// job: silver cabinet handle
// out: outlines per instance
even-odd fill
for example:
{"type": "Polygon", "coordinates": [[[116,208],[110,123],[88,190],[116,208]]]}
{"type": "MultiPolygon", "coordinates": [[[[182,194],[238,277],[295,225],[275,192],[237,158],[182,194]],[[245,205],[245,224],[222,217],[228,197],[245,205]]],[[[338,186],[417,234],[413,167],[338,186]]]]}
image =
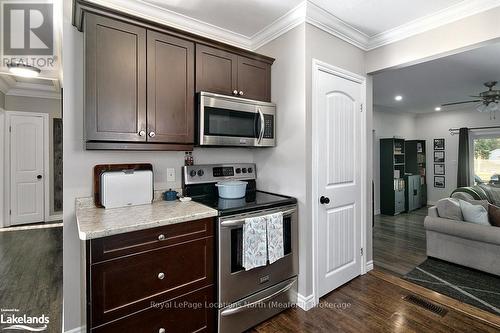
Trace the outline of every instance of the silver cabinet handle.
{"type": "Polygon", "coordinates": [[[150,137],[155,137],[155,135],[156,135],[154,131],[151,131],[149,134],[150,137]]]}
{"type": "Polygon", "coordinates": [[[140,130],[142,131],[139,131],[138,135],[139,133],[139,136],[143,137],[147,134],[146,133],[144,130],[140,130]]]}
{"type": "Polygon", "coordinates": [[[233,91],[233,95],[238,95],[238,91],[236,89],[234,90],[233,91]]]}
{"type": "Polygon", "coordinates": [[[162,272],[158,274],[158,279],[163,280],[165,278],[165,274],[162,272]]]}
{"type": "Polygon", "coordinates": [[[272,294],[254,302],[253,302],[237,307],[230,308],[221,312],[221,316],[226,316],[243,311],[248,308],[252,308],[257,305],[265,302],[271,299],[276,297],[292,288],[292,287],[295,282],[295,280],[294,280],[281,289],[277,291],[272,294]]]}
{"type": "Polygon", "coordinates": [[[241,96],[245,94],[244,93],[241,89],[239,92],[240,97],[241,96]]]}
{"type": "Polygon", "coordinates": [[[159,333],[166,333],[166,332],[165,328],[160,328],[158,332],[159,333]]]}
{"type": "MultiPolygon", "coordinates": [[[[228,220],[220,222],[220,226],[223,227],[231,227],[240,226],[244,224],[245,223],[245,219],[239,219],[235,220],[228,220]]],[[[289,215],[295,212],[296,210],[297,209],[293,208],[282,212],[283,216],[289,215]]],[[[257,215],[260,216],[265,216],[266,214],[262,215],[257,215]]]]}
{"type": "Polygon", "coordinates": [[[164,234],[160,234],[158,237],[158,240],[161,241],[165,240],[166,238],[164,234]]]}
{"type": "Polygon", "coordinates": [[[264,135],[265,125],[264,123],[265,121],[264,115],[260,107],[258,107],[257,110],[259,114],[260,118],[260,130],[258,142],[259,144],[262,140],[264,135]]]}

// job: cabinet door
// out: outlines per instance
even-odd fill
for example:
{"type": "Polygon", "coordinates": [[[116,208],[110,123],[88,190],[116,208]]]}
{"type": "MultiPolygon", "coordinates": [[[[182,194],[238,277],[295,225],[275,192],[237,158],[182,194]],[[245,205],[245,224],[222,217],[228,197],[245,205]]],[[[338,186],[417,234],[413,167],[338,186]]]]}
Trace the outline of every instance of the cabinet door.
{"type": "Polygon", "coordinates": [[[139,27],[92,14],[87,14],[85,30],[85,113],[86,141],[145,141],[147,136],[139,134],[142,130],[146,131],[146,30],[139,27]]]}
{"type": "Polygon", "coordinates": [[[148,30],[147,37],[147,74],[148,86],[147,90],[148,118],[147,131],[148,141],[167,143],[181,143],[194,144],[194,43],[188,41],[148,30]]]}
{"type": "Polygon", "coordinates": [[[240,56],[238,58],[238,92],[241,97],[264,101],[270,101],[271,97],[271,90],[270,86],[271,82],[270,68],[270,64],[260,61],[240,56]]]}
{"type": "Polygon", "coordinates": [[[233,95],[233,91],[237,90],[237,80],[238,56],[231,53],[203,45],[197,44],[196,49],[196,92],[203,91],[228,95],[233,95]]]}

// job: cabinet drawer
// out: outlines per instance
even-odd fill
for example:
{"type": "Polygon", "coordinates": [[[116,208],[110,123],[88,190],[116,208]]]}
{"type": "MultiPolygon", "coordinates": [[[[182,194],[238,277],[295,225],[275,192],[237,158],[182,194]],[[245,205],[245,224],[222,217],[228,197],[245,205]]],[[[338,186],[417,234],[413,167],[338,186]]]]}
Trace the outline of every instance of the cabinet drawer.
{"type": "Polygon", "coordinates": [[[186,222],[160,227],[132,232],[91,240],[89,245],[91,249],[91,264],[119,257],[166,246],[190,240],[204,237],[213,236],[214,222],[212,218],[186,222]]]}
{"type": "Polygon", "coordinates": [[[190,293],[172,300],[160,304],[164,307],[154,307],[92,330],[93,333],[129,333],[145,332],[158,333],[163,328],[165,333],[174,332],[178,333],[199,332],[215,332],[215,312],[213,307],[205,307],[214,301],[214,291],[212,286],[190,293]]]}
{"type": "Polygon", "coordinates": [[[160,299],[173,298],[191,291],[213,284],[213,276],[214,259],[213,254],[214,240],[213,236],[176,244],[145,252],[99,263],[91,266],[90,270],[92,317],[93,327],[150,307],[152,302],[156,302],[160,299]]]}

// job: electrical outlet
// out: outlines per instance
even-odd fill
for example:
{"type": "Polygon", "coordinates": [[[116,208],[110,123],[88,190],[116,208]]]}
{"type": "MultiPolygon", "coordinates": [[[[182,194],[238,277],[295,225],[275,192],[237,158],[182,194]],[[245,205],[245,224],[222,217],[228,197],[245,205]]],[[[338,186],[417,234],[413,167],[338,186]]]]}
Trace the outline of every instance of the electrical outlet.
{"type": "Polygon", "coordinates": [[[175,168],[167,168],[167,182],[175,182],[175,168]]]}

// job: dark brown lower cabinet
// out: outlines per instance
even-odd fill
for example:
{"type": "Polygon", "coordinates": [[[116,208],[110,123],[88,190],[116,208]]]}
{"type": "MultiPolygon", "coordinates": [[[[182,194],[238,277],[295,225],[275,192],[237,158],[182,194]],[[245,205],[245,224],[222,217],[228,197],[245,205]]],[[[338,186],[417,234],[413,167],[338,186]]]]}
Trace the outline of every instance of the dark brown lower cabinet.
{"type": "Polygon", "coordinates": [[[215,309],[206,308],[205,304],[213,303],[214,297],[214,289],[212,285],[192,292],[177,298],[160,303],[149,309],[111,323],[104,325],[92,330],[93,333],[123,333],[128,332],[133,333],[146,332],[157,333],[162,332],[166,333],[173,332],[215,332],[215,309]]]}
{"type": "Polygon", "coordinates": [[[87,241],[87,332],[211,332],[215,330],[215,309],[211,306],[214,298],[214,243],[213,226],[214,220],[210,218],[133,232],[87,241]]]}

